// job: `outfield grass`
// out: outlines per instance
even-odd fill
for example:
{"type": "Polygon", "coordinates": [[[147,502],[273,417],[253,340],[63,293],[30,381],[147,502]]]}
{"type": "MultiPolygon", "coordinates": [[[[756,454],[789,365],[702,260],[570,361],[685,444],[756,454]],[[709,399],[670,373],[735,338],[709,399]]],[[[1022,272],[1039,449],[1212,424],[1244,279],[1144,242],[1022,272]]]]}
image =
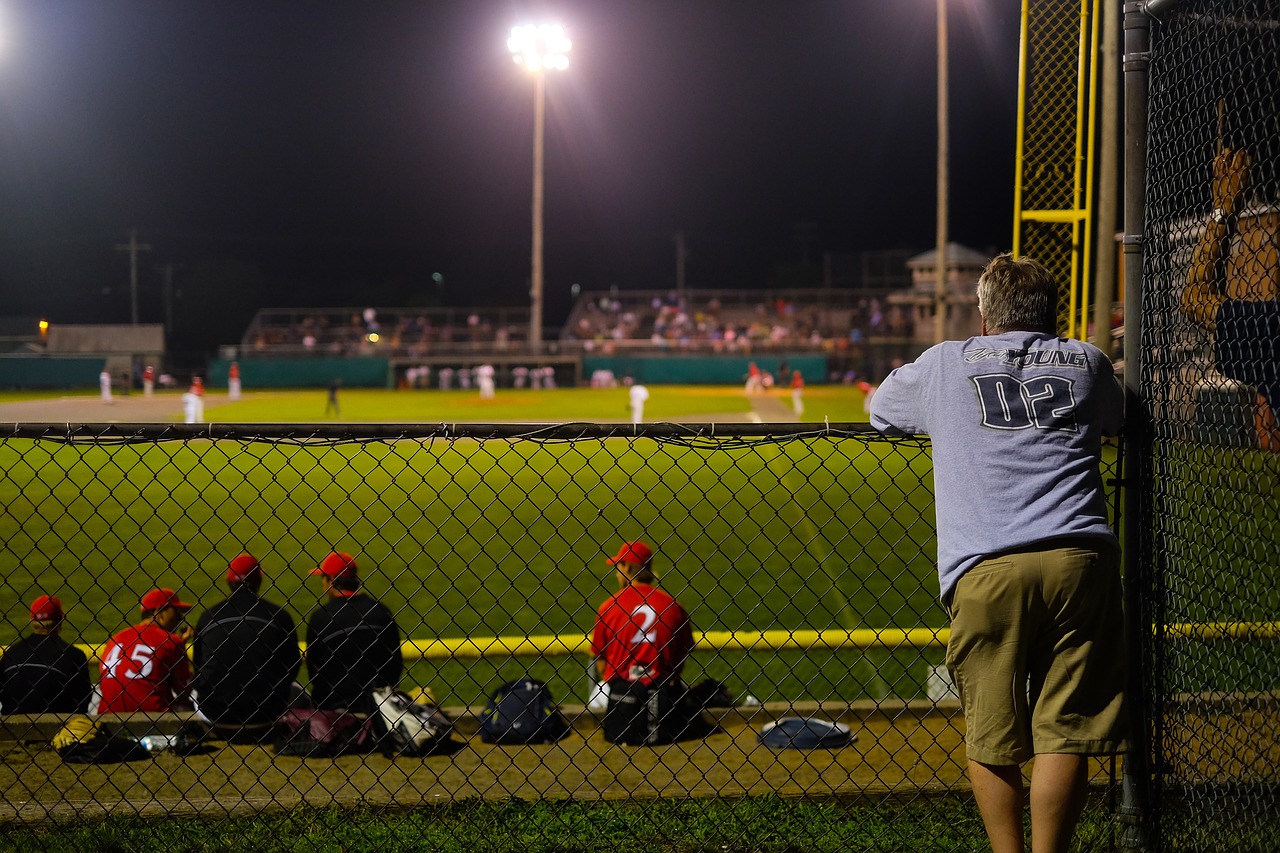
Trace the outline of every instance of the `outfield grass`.
{"type": "MultiPolygon", "coordinates": [[[[221,395],[210,395],[205,417],[222,422],[271,423],[299,423],[341,421],[374,422],[454,422],[477,423],[497,422],[630,421],[631,413],[627,388],[610,389],[568,388],[544,389],[499,389],[493,400],[480,400],[477,390],[407,390],[343,389],[340,393],[341,417],[326,416],[327,390],[267,390],[251,392],[237,402],[225,402],[221,395]]],[[[768,401],[791,412],[790,390],[775,390],[758,397],[747,397],[740,386],[664,385],[650,387],[651,396],[643,409],[647,423],[703,417],[719,422],[750,419],[754,401],[768,401]]],[[[852,386],[831,385],[806,388],[803,422],[866,422],[864,394],[852,386]]]]}

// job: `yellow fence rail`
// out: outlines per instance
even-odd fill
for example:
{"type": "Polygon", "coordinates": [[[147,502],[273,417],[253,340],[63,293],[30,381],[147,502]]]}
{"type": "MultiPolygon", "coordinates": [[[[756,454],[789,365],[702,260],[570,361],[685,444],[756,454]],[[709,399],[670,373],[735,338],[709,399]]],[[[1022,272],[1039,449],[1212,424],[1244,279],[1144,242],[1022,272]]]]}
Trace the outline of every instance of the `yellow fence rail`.
{"type": "MultiPolygon", "coordinates": [[[[849,650],[892,649],[908,648],[921,649],[945,648],[949,639],[949,628],[918,627],[909,629],[888,628],[804,630],[730,631],[695,632],[695,649],[701,651],[849,650]]],[[[585,635],[513,635],[481,638],[408,639],[401,644],[402,656],[408,662],[423,660],[478,659],[493,657],[540,657],[590,654],[590,638],[585,635]]],[[[1280,639],[1280,622],[1217,622],[1213,623],[1185,623],[1166,626],[1166,637],[1179,640],[1262,639],[1280,639]]],[[[77,644],[95,662],[100,661],[103,645],[77,644]]]]}

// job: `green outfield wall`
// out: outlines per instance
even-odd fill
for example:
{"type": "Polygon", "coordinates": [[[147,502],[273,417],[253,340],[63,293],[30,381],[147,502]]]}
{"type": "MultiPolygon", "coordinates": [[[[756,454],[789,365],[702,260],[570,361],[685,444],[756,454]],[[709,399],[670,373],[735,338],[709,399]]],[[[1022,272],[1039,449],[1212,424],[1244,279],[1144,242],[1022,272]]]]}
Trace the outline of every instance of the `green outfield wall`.
{"type": "Polygon", "coordinates": [[[800,370],[806,381],[813,383],[825,381],[827,374],[827,358],[821,354],[803,354],[699,356],[671,355],[583,356],[583,376],[589,378],[595,370],[611,370],[618,378],[630,376],[637,382],[652,384],[731,384],[745,381],[750,363],[754,361],[760,369],[778,375],[784,363],[792,370],[800,370]]]}
{"type": "Polygon", "coordinates": [[[29,389],[98,387],[99,375],[105,364],[104,357],[67,358],[38,356],[11,356],[0,358],[0,388],[29,389]]]}
{"type": "MultiPolygon", "coordinates": [[[[385,358],[340,358],[307,357],[303,358],[247,358],[238,360],[242,381],[247,388],[291,388],[324,387],[337,378],[347,387],[384,388],[393,385],[390,361],[385,358]]],[[[211,387],[226,387],[230,360],[218,359],[210,362],[205,383],[211,387]]]]}
{"type": "MultiPolygon", "coordinates": [[[[784,364],[791,370],[800,370],[808,383],[825,382],[828,367],[826,357],[820,353],[757,355],[673,355],[659,354],[600,356],[583,356],[581,376],[587,380],[595,370],[610,370],[617,378],[630,377],[637,382],[653,384],[734,384],[745,380],[750,362],[754,361],[762,370],[778,375],[784,364]]],[[[387,358],[305,358],[240,358],[238,363],[245,386],[251,388],[291,388],[322,387],[339,377],[347,387],[393,387],[394,367],[387,358]]],[[[230,360],[218,359],[210,363],[205,380],[210,387],[226,387],[230,360]]],[[[459,356],[458,364],[476,364],[477,356],[459,356]]],[[[531,366],[538,361],[530,358],[531,366]]]]}

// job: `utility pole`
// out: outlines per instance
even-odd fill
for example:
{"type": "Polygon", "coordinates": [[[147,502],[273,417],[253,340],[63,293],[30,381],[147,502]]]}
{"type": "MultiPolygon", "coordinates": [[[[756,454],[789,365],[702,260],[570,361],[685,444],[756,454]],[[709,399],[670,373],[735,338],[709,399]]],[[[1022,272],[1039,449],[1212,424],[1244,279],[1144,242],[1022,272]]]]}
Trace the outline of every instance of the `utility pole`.
{"type": "Polygon", "coordinates": [[[685,236],[683,232],[678,232],[674,235],[674,239],[676,246],[676,284],[677,292],[683,294],[685,286],[685,260],[688,254],[685,241],[685,236]]]}
{"type": "Polygon", "coordinates": [[[177,267],[175,263],[169,262],[158,266],[163,276],[163,291],[164,323],[166,336],[172,335],[173,331],[174,311],[173,284],[174,273],[177,267]]]}
{"type": "Polygon", "coordinates": [[[939,343],[947,338],[948,281],[948,262],[947,258],[949,197],[948,68],[948,36],[946,0],[937,0],[937,174],[936,231],[935,341],[939,343]]]}
{"type": "Polygon", "coordinates": [[[138,251],[151,251],[151,246],[147,244],[139,244],[137,240],[137,228],[131,230],[129,243],[116,245],[116,251],[128,251],[130,258],[130,284],[131,306],[131,321],[133,325],[139,325],[138,282],[138,251]]]}

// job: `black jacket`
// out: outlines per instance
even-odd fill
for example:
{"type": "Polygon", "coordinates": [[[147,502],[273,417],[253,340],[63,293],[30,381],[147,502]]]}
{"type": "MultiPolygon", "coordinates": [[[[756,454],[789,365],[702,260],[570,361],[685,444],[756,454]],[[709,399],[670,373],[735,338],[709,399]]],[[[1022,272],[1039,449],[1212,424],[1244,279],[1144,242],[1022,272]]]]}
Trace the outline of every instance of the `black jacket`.
{"type": "Polygon", "coordinates": [[[332,599],[316,610],[310,618],[306,633],[306,656],[312,699],[317,708],[328,709],[344,708],[357,712],[372,713],[375,709],[371,694],[372,688],[398,685],[403,666],[399,632],[390,610],[377,601],[363,594],[332,599]]]}
{"type": "Polygon", "coordinates": [[[208,609],[197,622],[193,649],[194,677],[192,682],[198,708],[212,723],[237,725],[267,723],[277,720],[288,706],[291,686],[300,669],[301,659],[293,617],[280,607],[260,597],[248,587],[240,586],[228,598],[208,609]]]}
{"type": "Polygon", "coordinates": [[[31,713],[87,713],[92,689],[86,655],[56,635],[33,634],[14,643],[0,658],[0,711],[6,714],[31,713]]]}

